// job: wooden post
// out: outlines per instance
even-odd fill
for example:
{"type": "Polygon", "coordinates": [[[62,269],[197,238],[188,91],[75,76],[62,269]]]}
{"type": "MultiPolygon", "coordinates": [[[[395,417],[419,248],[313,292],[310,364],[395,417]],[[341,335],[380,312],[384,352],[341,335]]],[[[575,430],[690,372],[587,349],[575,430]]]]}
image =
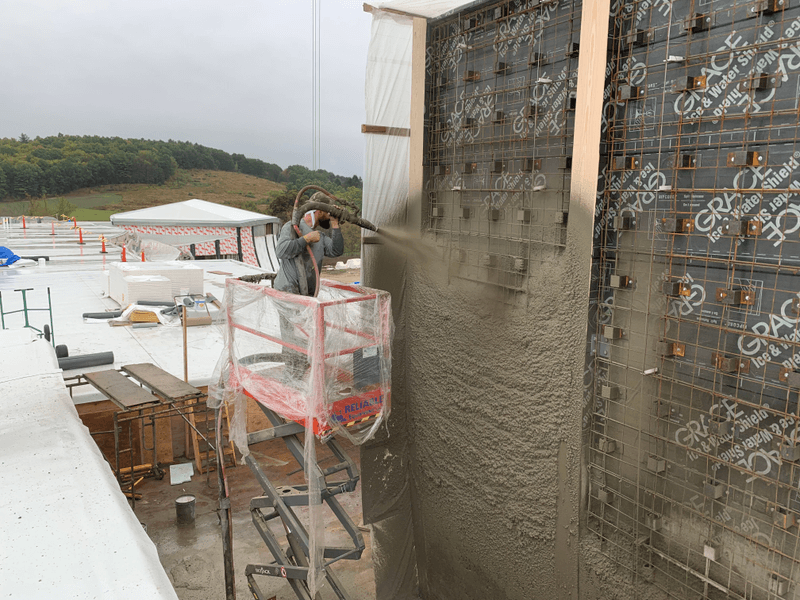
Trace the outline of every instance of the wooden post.
{"type": "MultiPolygon", "coordinates": [[[[610,0],[594,0],[582,4],[576,105],[568,224],[567,229],[567,247],[573,249],[574,267],[587,269],[584,273],[574,273],[577,278],[588,283],[591,277],[593,230],[599,170],[601,128],[607,55],[610,0]]],[[[555,559],[555,581],[560,598],[574,600],[580,597],[580,568],[579,541],[577,534],[570,533],[570,524],[579,522],[581,503],[565,501],[579,495],[583,473],[581,461],[570,458],[563,440],[558,455],[558,484],[559,506],[556,517],[555,559]]],[[[576,410],[567,426],[572,431],[581,432],[581,410],[576,410]]]]}
{"type": "Polygon", "coordinates": [[[226,596],[226,600],[236,600],[233,549],[233,530],[231,506],[225,471],[224,454],[221,426],[222,406],[214,411],[217,467],[217,479],[219,495],[220,519],[222,538],[224,572],[226,596]]]}
{"type": "Polygon", "coordinates": [[[188,383],[188,361],[187,338],[187,326],[186,321],[187,317],[186,312],[186,308],[185,304],[182,304],[182,318],[183,340],[183,351],[184,373],[184,381],[188,383]]]}
{"type": "Polygon", "coordinates": [[[424,175],[423,171],[424,153],[425,74],[427,19],[416,17],[412,19],[412,73],[410,109],[410,127],[409,176],[407,224],[409,231],[414,233],[421,232],[422,224],[424,189],[424,175]]]}
{"type": "MultiPolygon", "coordinates": [[[[571,173],[570,206],[568,226],[568,246],[572,240],[591,240],[593,228],[599,169],[601,124],[608,38],[609,0],[596,0],[582,4],[581,29],[576,104],[573,155],[571,173]]],[[[587,269],[591,269],[591,252],[587,256],[587,269]]]]}

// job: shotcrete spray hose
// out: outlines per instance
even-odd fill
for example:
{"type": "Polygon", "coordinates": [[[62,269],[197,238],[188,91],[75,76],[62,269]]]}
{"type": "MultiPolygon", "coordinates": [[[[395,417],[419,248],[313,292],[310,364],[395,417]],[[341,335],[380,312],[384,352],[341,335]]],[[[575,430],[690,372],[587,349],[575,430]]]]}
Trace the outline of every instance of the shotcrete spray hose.
{"type": "MultiPolygon", "coordinates": [[[[297,237],[303,237],[299,227],[300,221],[305,212],[299,212],[298,207],[300,199],[307,190],[317,190],[318,193],[322,193],[335,200],[334,196],[319,186],[309,185],[302,188],[297,194],[293,208],[292,221],[294,231],[297,237]]],[[[307,245],[307,249],[312,261],[316,276],[316,284],[314,297],[318,296],[320,284],[320,269],[317,263],[310,245],[307,245]]],[[[301,268],[299,274],[305,277],[304,269],[301,268]]],[[[298,266],[302,267],[302,260],[298,266]]]]}
{"type": "Polygon", "coordinates": [[[338,201],[338,199],[327,191],[320,187],[315,185],[307,185],[300,190],[296,196],[295,202],[293,206],[292,222],[295,226],[295,229],[299,236],[300,232],[298,227],[300,220],[305,213],[299,212],[299,205],[300,199],[308,190],[314,190],[327,196],[334,201],[338,201]]]}
{"type": "MultiPolygon", "coordinates": [[[[377,232],[378,228],[369,222],[357,216],[352,214],[338,206],[318,201],[318,196],[325,195],[335,202],[340,202],[337,198],[319,186],[309,185],[301,189],[296,196],[292,218],[293,229],[298,237],[302,236],[299,225],[302,218],[309,210],[322,210],[340,221],[345,221],[370,230],[377,232]],[[299,200],[305,192],[312,189],[317,191],[306,204],[298,208],[299,200]]],[[[316,275],[316,286],[314,297],[318,296],[320,285],[320,268],[315,258],[310,245],[307,247],[316,275]]]]}
{"type": "MultiPolygon", "coordinates": [[[[321,210],[329,213],[332,217],[336,218],[340,221],[348,222],[369,230],[377,232],[378,228],[368,221],[351,213],[340,207],[325,203],[313,201],[313,197],[312,200],[303,205],[298,213],[300,216],[311,210],[321,210]]],[[[300,218],[294,224],[299,225],[300,218]]]]}

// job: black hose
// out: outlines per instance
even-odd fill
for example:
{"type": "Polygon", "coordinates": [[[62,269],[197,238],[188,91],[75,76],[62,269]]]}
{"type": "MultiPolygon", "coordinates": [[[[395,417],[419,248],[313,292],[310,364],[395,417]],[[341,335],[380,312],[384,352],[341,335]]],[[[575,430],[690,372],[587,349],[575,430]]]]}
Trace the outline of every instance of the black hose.
{"type": "Polygon", "coordinates": [[[59,368],[65,370],[69,370],[104,365],[114,363],[114,355],[111,351],[99,353],[59,358],[58,361],[59,368]]]}
{"type": "Polygon", "coordinates": [[[175,305],[174,302],[164,301],[154,301],[140,300],[135,302],[135,304],[145,306],[162,306],[171,307],[175,305]]]}
{"type": "Polygon", "coordinates": [[[318,192],[312,195],[312,199],[319,193],[330,198],[335,202],[339,200],[332,194],[323,188],[319,186],[311,184],[304,187],[297,194],[294,202],[292,216],[292,222],[297,230],[298,236],[300,235],[298,227],[300,219],[304,213],[299,211],[299,200],[308,190],[314,190],[318,192]]]}
{"type": "Polygon", "coordinates": [[[258,363],[283,363],[285,360],[284,356],[280,353],[259,353],[240,358],[237,362],[241,365],[250,365],[258,363]]]}
{"type": "Polygon", "coordinates": [[[83,313],[83,318],[102,319],[108,319],[121,317],[122,311],[114,311],[98,313],[83,313]]]}
{"type": "Polygon", "coordinates": [[[269,273],[264,273],[262,274],[258,274],[244,275],[239,277],[238,279],[245,282],[252,283],[258,283],[264,280],[274,280],[277,276],[277,274],[269,273]]]}
{"type": "Polygon", "coordinates": [[[377,232],[378,228],[368,221],[337,206],[321,202],[313,201],[309,201],[300,208],[294,215],[293,225],[299,226],[301,220],[303,215],[312,210],[321,210],[328,213],[340,221],[348,222],[369,230],[377,232]]]}
{"type": "MultiPolygon", "coordinates": [[[[367,221],[350,213],[338,206],[318,201],[314,198],[327,197],[334,202],[339,201],[333,194],[316,185],[307,185],[297,193],[293,207],[291,231],[298,237],[302,236],[299,224],[303,216],[310,210],[321,210],[330,214],[339,220],[349,222],[370,230],[378,232],[378,228],[367,221]],[[314,190],[318,192],[313,194],[310,201],[298,209],[300,199],[307,190],[314,190]]],[[[319,293],[321,265],[318,265],[310,244],[307,250],[314,268],[316,277],[316,288],[313,296],[317,297],[319,293]]],[[[304,277],[304,269],[302,261],[299,266],[300,276],[304,277]]]]}

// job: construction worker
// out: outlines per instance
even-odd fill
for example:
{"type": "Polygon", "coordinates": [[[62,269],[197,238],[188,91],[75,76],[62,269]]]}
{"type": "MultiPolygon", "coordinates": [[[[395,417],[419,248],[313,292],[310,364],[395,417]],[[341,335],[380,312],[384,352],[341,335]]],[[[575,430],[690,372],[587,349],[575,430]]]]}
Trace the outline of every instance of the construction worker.
{"type": "MultiPolygon", "coordinates": [[[[327,212],[320,210],[306,212],[299,225],[301,237],[295,237],[292,222],[287,222],[282,228],[276,247],[280,268],[273,285],[275,289],[286,292],[311,296],[315,294],[317,282],[317,269],[321,269],[324,256],[337,257],[342,255],[344,250],[344,241],[339,226],[339,221],[327,212]],[[308,251],[310,247],[317,265],[316,270],[308,251]],[[300,274],[305,271],[305,278],[300,274]]],[[[303,348],[308,346],[308,338],[301,332],[308,329],[308,324],[303,323],[303,312],[297,306],[275,301],[280,317],[281,336],[284,341],[303,348]]],[[[300,353],[284,346],[282,352],[286,366],[288,378],[297,380],[303,376],[308,366],[307,358],[300,353]]]]}
{"type": "Polygon", "coordinates": [[[333,257],[342,256],[344,249],[344,241],[339,226],[339,221],[328,213],[321,210],[307,212],[300,223],[301,237],[294,237],[292,223],[288,222],[282,227],[276,248],[280,269],[274,283],[274,288],[286,292],[313,296],[315,292],[317,273],[308,251],[309,245],[317,264],[317,269],[321,268],[324,256],[333,257]],[[306,285],[304,286],[300,276],[301,267],[299,261],[301,261],[305,272],[306,285]]]}

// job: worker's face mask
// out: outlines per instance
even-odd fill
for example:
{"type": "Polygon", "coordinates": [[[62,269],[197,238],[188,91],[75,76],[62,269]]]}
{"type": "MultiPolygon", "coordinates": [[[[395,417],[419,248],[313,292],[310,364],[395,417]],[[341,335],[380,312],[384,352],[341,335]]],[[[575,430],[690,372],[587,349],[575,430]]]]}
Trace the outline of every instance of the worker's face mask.
{"type": "Polygon", "coordinates": [[[325,229],[330,229],[330,214],[326,212],[321,211],[318,215],[319,219],[318,220],[319,227],[325,229]]]}

